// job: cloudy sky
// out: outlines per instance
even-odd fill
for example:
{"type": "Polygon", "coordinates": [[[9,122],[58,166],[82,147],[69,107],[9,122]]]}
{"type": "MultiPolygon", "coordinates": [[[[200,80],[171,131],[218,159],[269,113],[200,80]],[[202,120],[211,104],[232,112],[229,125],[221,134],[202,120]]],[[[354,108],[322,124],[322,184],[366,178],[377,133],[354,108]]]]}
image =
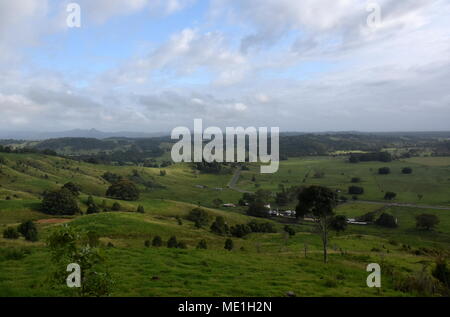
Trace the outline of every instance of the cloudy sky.
{"type": "Polygon", "coordinates": [[[445,0],[103,0],[0,0],[0,130],[21,131],[58,131],[78,128],[111,131],[139,131],[146,132],[169,131],[178,126],[192,127],[194,118],[201,118],[208,126],[277,126],[283,131],[403,131],[450,130],[450,1],[445,0]],[[81,28],[69,28],[67,22],[67,5],[74,1],[81,7],[81,28]],[[381,8],[381,20],[377,21],[375,10],[381,8]]]}

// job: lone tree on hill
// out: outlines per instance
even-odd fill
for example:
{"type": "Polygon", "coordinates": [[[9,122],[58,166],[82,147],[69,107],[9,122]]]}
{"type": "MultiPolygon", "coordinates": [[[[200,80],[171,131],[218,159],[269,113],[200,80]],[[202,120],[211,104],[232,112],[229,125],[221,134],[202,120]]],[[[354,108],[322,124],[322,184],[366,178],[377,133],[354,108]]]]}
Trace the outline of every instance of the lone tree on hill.
{"type": "Polygon", "coordinates": [[[35,224],[31,221],[26,221],[22,223],[21,223],[17,229],[17,231],[23,235],[27,241],[29,241],[34,242],[38,240],[37,229],[35,224]]]}
{"type": "Polygon", "coordinates": [[[440,221],[438,217],[436,215],[430,214],[422,214],[417,216],[416,217],[416,227],[420,229],[431,230],[432,230],[438,225],[440,221]]]}
{"type": "Polygon", "coordinates": [[[397,194],[393,192],[386,192],[385,196],[384,197],[385,200],[392,200],[396,198],[397,194]]]}
{"type": "Polygon", "coordinates": [[[389,214],[385,213],[383,213],[376,221],[375,223],[380,226],[391,228],[395,228],[398,227],[397,219],[393,216],[389,214]]]}
{"type": "Polygon", "coordinates": [[[82,213],[78,205],[75,197],[70,190],[63,188],[56,191],[46,192],[44,195],[43,200],[41,204],[41,208],[42,212],[49,214],[56,215],[72,215],[82,213]]]}
{"type": "Polygon", "coordinates": [[[402,169],[402,173],[405,174],[412,174],[413,171],[412,168],[408,167],[406,167],[402,169]]]}
{"type": "Polygon", "coordinates": [[[106,193],[106,196],[116,199],[131,201],[138,200],[139,198],[139,192],[135,184],[130,181],[126,180],[120,180],[109,187],[106,193]]]}
{"type": "Polygon", "coordinates": [[[233,240],[229,239],[228,238],[225,242],[225,244],[224,248],[229,251],[232,251],[234,247],[234,245],[233,240]]]}
{"type": "Polygon", "coordinates": [[[296,217],[304,217],[308,215],[312,216],[315,220],[322,240],[323,248],[324,263],[328,263],[328,257],[327,250],[329,235],[329,231],[334,215],[334,208],[337,206],[338,200],[336,193],[332,190],[328,188],[320,186],[311,186],[304,189],[298,196],[299,203],[296,208],[296,217]]]}

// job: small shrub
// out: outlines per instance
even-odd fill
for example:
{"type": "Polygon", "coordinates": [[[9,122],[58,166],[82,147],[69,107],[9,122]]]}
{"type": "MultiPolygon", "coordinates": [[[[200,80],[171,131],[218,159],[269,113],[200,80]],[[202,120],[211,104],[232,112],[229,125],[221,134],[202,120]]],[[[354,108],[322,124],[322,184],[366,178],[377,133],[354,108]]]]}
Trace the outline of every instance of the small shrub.
{"type": "Polygon", "coordinates": [[[33,221],[26,221],[19,225],[19,226],[17,229],[25,238],[28,241],[34,242],[38,240],[37,229],[33,221]]]}
{"type": "Polygon", "coordinates": [[[119,203],[115,202],[112,206],[111,210],[114,211],[119,211],[123,208],[122,207],[119,203]]]}
{"type": "Polygon", "coordinates": [[[170,237],[170,238],[167,243],[167,247],[170,248],[177,248],[178,246],[177,238],[174,236],[170,237]]]}
{"type": "Polygon", "coordinates": [[[145,247],[149,248],[151,245],[151,241],[149,240],[145,240],[144,245],[145,247]]]}
{"type": "Polygon", "coordinates": [[[163,244],[162,238],[159,236],[155,236],[152,241],[152,246],[155,247],[161,247],[163,244]]]}
{"type": "Polygon", "coordinates": [[[232,251],[234,247],[234,244],[232,240],[231,239],[227,239],[225,242],[225,244],[224,248],[229,251],[232,251]]]}
{"type": "Polygon", "coordinates": [[[200,240],[197,246],[197,249],[207,249],[207,244],[206,240],[202,239],[203,240],[200,240]]]}
{"type": "Polygon", "coordinates": [[[285,225],[284,230],[286,232],[290,235],[288,236],[295,236],[296,232],[291,226],[287,225],[285,225]]]}
{"type": "Polygon", "coordinates": [[[20,235],[16,228],[11,227],[7,227],[3,232],[3,237],[6,239],[18,239],[20,235]]]}

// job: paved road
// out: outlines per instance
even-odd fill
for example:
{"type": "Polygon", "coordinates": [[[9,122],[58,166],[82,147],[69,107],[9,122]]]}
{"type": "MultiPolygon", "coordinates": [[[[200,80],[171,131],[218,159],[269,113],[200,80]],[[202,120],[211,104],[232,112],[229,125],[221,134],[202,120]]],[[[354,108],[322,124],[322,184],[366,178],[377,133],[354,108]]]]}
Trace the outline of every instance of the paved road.
{"type": "Polygon", "coordinates": [[[252,192],[243,190],[236,187],[236,185],[239,179],[241,173],[241,169],[239,168],[237,168],[233,175],[231,180],[230,181],[228,185],[229,188],[241,193],[254,193],[252,192]]]}
{"type": "Polygon", "coordinates": [[[442,210],[450,210],[450,207],[439,206],[419,205],[408,203],[393,203],[373,201],[368,201],[359,200],[352,202],[347,202],[350,203],[359,203],[372,204],[388,206],[404,207],[417,208],[425,209],[442,210]]]}

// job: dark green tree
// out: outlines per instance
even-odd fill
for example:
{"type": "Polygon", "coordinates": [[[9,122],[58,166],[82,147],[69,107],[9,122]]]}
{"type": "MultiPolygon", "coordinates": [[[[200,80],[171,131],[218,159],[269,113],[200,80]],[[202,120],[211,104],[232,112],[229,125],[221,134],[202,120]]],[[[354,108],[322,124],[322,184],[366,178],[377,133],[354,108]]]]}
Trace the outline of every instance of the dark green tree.
{"type": "Polygon", "coordinates": [[[22,223],[18,226],[17,231],[23,235],[27,241],[29,241],[34,242],[38,240],[38,235],[37,228],[33,221],[29,220],[31,221],[26,221],[22,223]]]}
{"type": "Polygon", "coordinates": [[[394,228],[398,227],[397,221],[395,217],[389,214],[385,213],[384,213],[380,215],[380,216],[375,222],[377,225],[389,228],[394,228]]]}
{"type": "Polygon", "coordinates": [[[114,202],[112,206],[112,211],[119,211],[123,208],[122,207],[118,202],[114,202]]]}
{"type": "Polygon", "coordinates": [[[71,182],[67,182],[62,188],[68,189],[74,196],[79,196],[79,195],[81,191],[81,187],[78,185],[71,182]]]}
{"type": "Polygon", "coordinates": [[[397,194],[393,192],[386,192],[384,198],[386,200],[392,200],[396,198],[397,194]]]}
{"type": "Polygon", "coordinates": [[[364,188],[359,186],[350,186],[348,189],[348,194],[353,195],[360,195],[364,194],[364,188]]]}
{"type": "Polygon", "coordinates": [[[161,247],[163,244],[162,238],[159,236],[155,236],[152,241],[152,246],[155,247],[161,247]]]}
{"type": "Polygon", "coordinates": [[[412,168],[408,167],[406,167],[402,169],[402,173],[405,174],[412,174],[413,172],[412,168]]]}
{"type": "Polygon", "coordinates": [[[89,205],[88,206],[88,207],[86,211],[86,214],[93,214],[100,213],[100,208],[94,203],[89,205]]]}
{"type": "Polygon", "coordinates": [[[126,180],[121,180],[111,185],[108,189],[106,193],[106,196],[111,198],[123,200],[128,201],[134,201],[139,199],[139,192],[135,184],[130,181],[126,180]]]}
{"type": "Polygon", "coordinates": [[[332,218],[330,226],[331,226],[331,229],[339,233],[340,232],[342,232],[346,230],[348,224],[347,221],[347,217],[346,217],[342,215],[338,215],[333,218],[332,218]]]}
{"type": "Polygon", "coordinates": [[[82,213],[79,207],[75,197],[72,192],[64,188],[56,191],[45,192],[41,206],[41,211],[48,214],[57,215],[72,215],[82,213]]]}
{"type": "Polygon", "coordinates": [[[202,239],[203,240],[200,240],[197,246],[197,249],[207,249],[207,244],[206,240],[202,239]]]}
{"type": "Polygon", "coordinates": [[[16,228],[12,227],[7,227],[3,232],[3,237],[6,239],[18,239],[20,235],[16,228]]]}
{"type": "Polygon", "coordinates": [[[225,221],[224,217],[220,216],[218,216],[212,224],[210,228],[212,232],[213,232],[220,235],[224,235],[228,234],[230,230],[229,227],[225,221]]]}
{"type": "Polygon", "coordinates": [[[229,239],[228,238],[225,242],[225,244],[224,248],[229,251],[232,251],[234,247],[234,245],[233,240],[229,239]]]}
{"type": "Polygon", "coordinates": [[[137,208],[136,212],[141,213],[145,213],[145,210],[143,206],[141,205],[140,204],[137,208]]]}
{"type": "Polygon", "coordinates": [[[170,248],[177,248],[178,246],[177,238],[174,236],[170,237],[170,238],[167,243],[167,247],[170,248]]]}
{"type": "Polygon", "coordinates": [[[199,228],[208,225],[208,224],[210,220],[210,216],[208,212],[201,208],[193,208],[189,213],[187,217],[187,219],[194,222],[196,227],[199,228]]]}
{"type": "Polygon", "coordinates": [[[423,214],[416,216],[416,227],[420,229],[424,229],[430,231],[434,229],[438,225],[440,221],[438,217],[436,215],[430,214],[423,214]]]}

